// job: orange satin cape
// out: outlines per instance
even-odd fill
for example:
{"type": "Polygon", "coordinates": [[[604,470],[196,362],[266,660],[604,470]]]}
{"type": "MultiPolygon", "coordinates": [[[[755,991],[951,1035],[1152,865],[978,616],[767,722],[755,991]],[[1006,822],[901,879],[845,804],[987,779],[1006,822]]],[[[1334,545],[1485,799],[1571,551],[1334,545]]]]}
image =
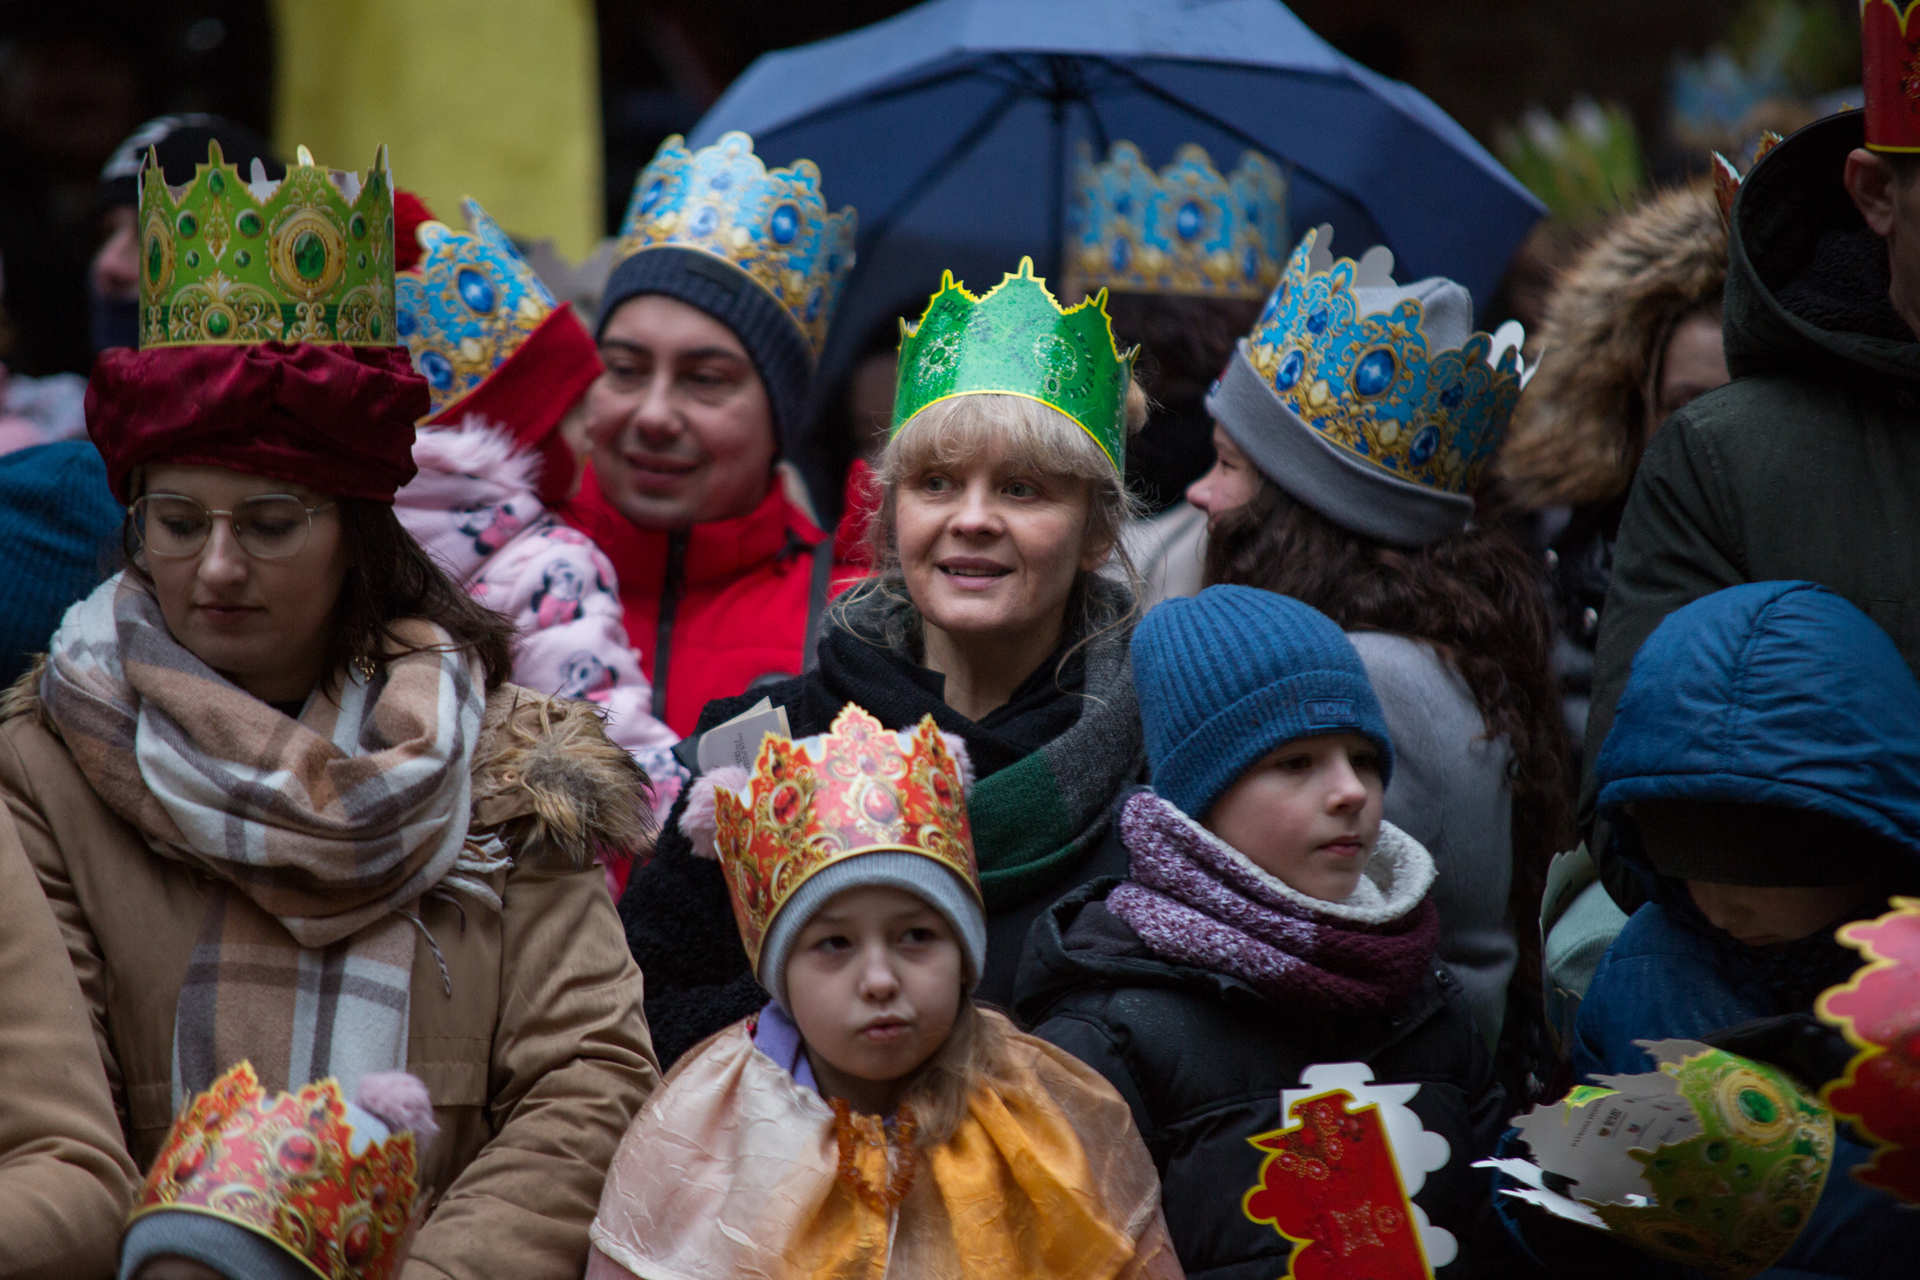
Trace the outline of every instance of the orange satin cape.
{"type": "MultiPolygon", "coordinates": [[[[907,1198],[888,1214],[867,1205],[837,1178],[838,1152],[829,1105],[753,1046],[747,1021],[718,1035],[682,1062],[631,1127],[614,1159],[591,1233],[594,1247],[587,1280],[876,1280],[889,1276],[950,1280],[1170,1280],[1180,1276],[1161,1213],[1158,1180],[1126,1105],[1103,1078],[1054,1046],[1007,1029],[1001,1082],[976,1089],[966,1117],[949,1141],[919,1152],[918,1172],[907,1198]]],[[[856,1162],[871,1185],[885,1185],[888,1161],[876,1122],[860,1123],[856,1162]]]]}

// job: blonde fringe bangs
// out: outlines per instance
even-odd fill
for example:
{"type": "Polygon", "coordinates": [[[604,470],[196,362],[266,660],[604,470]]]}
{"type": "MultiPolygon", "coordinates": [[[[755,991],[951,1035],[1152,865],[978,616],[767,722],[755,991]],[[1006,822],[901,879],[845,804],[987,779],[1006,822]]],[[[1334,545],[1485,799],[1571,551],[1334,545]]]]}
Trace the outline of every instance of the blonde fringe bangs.
{"type": "MultiPolygon", "coordinates": [[[[1088,539],[1109,544],[1130,584],[1136,576],[1123,548],[1122,535],[1129,520],[1140,517],[1143,509],[1092,436],[1065,414],[1036,400],[1015,394],[975,393],[935,402],[910,419],[882,452],[874,469],[885,494],[881,516],[872,526],[876,564],[890,565],[893,551],[893,496],[899,485],[938,469],[957,466],[985,454],[999,454],[1038,476],[1065,477],[1085,482],[1089,488],[1088,539]]],[[[1126,399],[1127,435],[1135,435],[1146,423],[1149,402],[1137,383],[1130,383],[1126,399]]]]}
{"type": "Polygon", "coordinates": [[[997,452],[1040,475],[1072,477],[1097,485],[1114,477],[1112,465],[1090,435],[1078,424],[1054,408],[1027,397],[1008,394],[971,394],[938,401],[913,416],[882,454],[877,470],[882,484],[895,485],[939,468],[955,466],[989,452],[997,452]]]}
{"type": "MultiPolygon", "coordinates": [[[[1108,564],[1100,573],[1117,579],[1126,588],[1127,608],[1119,613],[1097,602],[1096,594],[1076,587],[1068,607],[1067,630],[1082,633],[1076,649],[1100,633],[1135,620],[1142,581],[1122,538],[1130,521],[1141,517],[1145,509],[1091,437],[1080,425],[1056,409],[1021,395],[976,392],[934,403],[909,420],[875,460],[874,471],[881,488],[881,504],[866,533],[874,573],[841,595],[831,609],[844,626],[852,608],[876,596],[909,605],[896,546],[896,500],[900,487],[938,469],[958,466],[984,454],[1008,457],[1036,477],[1067,477],[1087,483],[1089,500],[1084,546],[1107,546],[1108,564]]],[[[1137,434],[1147,422],[1148,399],[1137,383],[1130,383],[1126,399],[1127,435],[1137,434]]],[[[885,642],[899,646],[907,636],[890,634],[885,642]]]]}

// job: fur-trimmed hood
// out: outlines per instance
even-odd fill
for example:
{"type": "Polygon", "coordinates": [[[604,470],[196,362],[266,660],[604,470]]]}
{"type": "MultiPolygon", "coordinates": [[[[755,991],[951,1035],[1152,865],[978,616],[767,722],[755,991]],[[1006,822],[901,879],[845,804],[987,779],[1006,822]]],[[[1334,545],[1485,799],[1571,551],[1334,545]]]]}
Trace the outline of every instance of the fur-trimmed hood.
{"type": "MultiPolygon", "coordinates": [[[[628,752],[608,740],[599,710],[592,703],[550,697],[507,683],[490,693],[473,762],[472,831],[499,836],[516,860],[568,871],[584,870],[603,851],[646,856],[652,848],[654,822],[647,792],[648,777],[628,752]]],[[[31,715],[58,738],[38,691],[46,660],[42,654],[17,681],[0,693],[0,720],[31,715]]]]}
{"type": "Polygon", "coordinates": [[[1515,502],[1524,509],[1602,501],[1625,492],[1640,457],[1648,381],[1657,347],[1677,320],[1700,307],[1720,302],[1727,276],[1728,232],[1711,184],[1705,181],[1660,192],[1615,218],[1574,261],[1548,299],[1538,369],[1519,398],[1498,468],[1515,502]]]}

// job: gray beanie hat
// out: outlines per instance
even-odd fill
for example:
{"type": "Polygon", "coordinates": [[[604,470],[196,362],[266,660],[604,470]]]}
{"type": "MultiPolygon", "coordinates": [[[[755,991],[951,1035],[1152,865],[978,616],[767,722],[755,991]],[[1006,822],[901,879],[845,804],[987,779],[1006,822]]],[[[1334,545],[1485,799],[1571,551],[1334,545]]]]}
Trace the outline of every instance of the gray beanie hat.
{"type": "Polygon", "coordinates": [[[878,851],[837,862],[811,877],[788,899],[770,925],[764,940],[756,977],[790,1016],[785,971],[795,942],[811,919],[837,894],[853,888],[880,886],[895,888],[917,896],[941,913],[954,931],[966,963],[969,992],[977,987],[983,972],[986,946],[986,927],[982,907],[972,891],[952,871],[918,852],[878,851]]]}
{"type": "Polygon", "coordinates": [[[1470,487],[1499,443],[1524,373],[1513,355],[1524,335],[1511,321],[1493,336],[1474,333],[1472,296],[1463,286],[1439,276],[1397,285],[1390,251],[1378,245],[1355,262],[1334,263],[1328,244],[1332,229],[1323,226],[1305,236],[1253,333],[1241,342],[1206,400],[1208,411],[1262,473],[1299,502],[1344,529],[1393,546],[1421,546],[1466,529],[1474,512],[1470,487]],[[1454,351],[1493,366],[1482,386],[1458,369],[1440,374],[1454,351]],[[1373,414],[1380,434],[1337,441],[1327,422],[1348,424],[1373,414]],[[1326,422],[1303,407],[1311,402],[1336,406],[1326,422]],[[1412,330],[1403,334],[1388,325],[1388,317],[1412,330]]]}

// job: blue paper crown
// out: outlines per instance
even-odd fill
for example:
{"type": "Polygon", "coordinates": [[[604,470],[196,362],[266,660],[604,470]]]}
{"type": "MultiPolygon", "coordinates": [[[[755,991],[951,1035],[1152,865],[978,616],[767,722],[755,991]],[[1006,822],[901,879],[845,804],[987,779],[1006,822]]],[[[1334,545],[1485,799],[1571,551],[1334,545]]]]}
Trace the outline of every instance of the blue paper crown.
{"type": "Polygon", "coordinates": [[[422,223],[417,232],[423,251],[415,268],[396,275],[397,329],[407,345],[415,368],[428,381],[433,415],[468,394],[509,359],[558,306],[555,298],[529,267],[509,239],[474,200],[461,202],[470,231],[462,234],[435,220],[422,223]]]}
{"type": "Polygon", "coordinates": [[[1446,493],[1467,495],[1499,444],[1522,386],[1518,325],[1509,321],[1498,337],[1475,331],[1461,347],[1432,352],[1422,328],[1423,306],[1417,299],[1405,299],[1384,314],[1361,315],[1353,290],[1358,265],[1345,257],[1316,270],[1313,249],[1322,232],[1311,231],[1302,239],[1246,344],[1247,360],[1299,420],[1336,447],[1394,477],[1446,493]]]}
{"type": "Polygon", "coordinates": [[[704,251],[739,269],[777,301],[796,325],[817,360],[853,262],[856,215],[851,205],[831,214],[821,192],[821,173],[811,160],[800,159],[790,168],[768,169],[755,154],[750,136],[734,130],[698,152],[689,151],[678,134],[667,138],[637,179],[621,229],[616,261],[653,248],[676,247],[704,251]]]}
{"type": "Polygon", "coordinates": [[[1114,142],[1106,162],[1094,165],[1091,150],[1082,143],[1076,160],[1065,250],[1067,294],[1076,296],[1108,287],[1111,291],[1263,299],[1279,277],[1286,236],[1286,182],[1279,168],[1267,157],[1248,151],[1231,177],[1222,178],[1204,149],[1194,144],[1182,145],[1171,164],[1156,175],[1133,143],[1114,142]]]}

